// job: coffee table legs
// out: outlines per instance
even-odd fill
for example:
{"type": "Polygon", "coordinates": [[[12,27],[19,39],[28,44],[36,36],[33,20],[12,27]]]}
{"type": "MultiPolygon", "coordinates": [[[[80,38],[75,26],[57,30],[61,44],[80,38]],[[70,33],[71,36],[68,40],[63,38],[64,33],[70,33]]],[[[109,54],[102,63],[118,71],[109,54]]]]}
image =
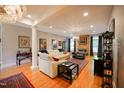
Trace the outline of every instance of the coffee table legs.
{"type": "Polygon", "coordinates": [[[72,84],[72,71],[70,71],[70,84],[72,84]]]}
{"type": "Polygon", "coordinates": [[[72,84],[73,79],[76,78],[78,76],[79,72],[79,66],[78,65],[74,65],[76,66],[72,68],[71,69],[65,66],[59,65],[58,66],[58,77],[62,77],[68,79],[70,84],[72,84]],[[64,74],[65,74],[69,77],[68,78],[63,75],[64,74]],[[74,68],[76,71],[73,73],[74,68]],[[67,72],[67,73],[64,72],[68,71],[67,72]],[[61,70],[62,70],[62,71],[61,72],[61,70]],[[73,74],[74,74],[74,75],[73,76],[73,74]],[[76,74],[76,77],[75,76],[76,74]]]}

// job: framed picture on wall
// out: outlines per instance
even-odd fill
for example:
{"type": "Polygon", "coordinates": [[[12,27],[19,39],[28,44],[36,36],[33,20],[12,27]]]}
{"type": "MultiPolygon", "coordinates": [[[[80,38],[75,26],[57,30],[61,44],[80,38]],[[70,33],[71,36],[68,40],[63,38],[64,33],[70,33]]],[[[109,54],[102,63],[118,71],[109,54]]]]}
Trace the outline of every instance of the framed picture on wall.
{"type": "Polygon", "coordinates": [[[86,45],[87,43],[87,36],[80,36],[79,40],[79,44],[82,45],[86,45]]]}
{"type": "Polygon", "coordinates": [[[62,46],[62,41],[58,41],[58,46],[62,46]]]}
{"type": "Polygon", "coordinates": [[[18,36],[18,47],[21,48],[30,48],[30,37],[26,36],[18,36]]]}
{"type": "Polygon", "coordinates": [[[45,39],[40,38],[39,41],[39,49],[47,49],[47,40],[45,39]]]}
{"type": "Polygon", "coordinates": [[[54,39],[52,39],[51,43],[52,41],[52,48],[53,50],[57,49],[57,41],[54,39]]]}

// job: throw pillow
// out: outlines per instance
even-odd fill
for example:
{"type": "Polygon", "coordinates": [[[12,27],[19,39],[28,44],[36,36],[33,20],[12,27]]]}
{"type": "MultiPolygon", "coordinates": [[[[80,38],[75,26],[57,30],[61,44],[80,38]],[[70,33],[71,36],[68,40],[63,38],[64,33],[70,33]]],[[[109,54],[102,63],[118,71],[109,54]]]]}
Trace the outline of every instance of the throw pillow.
{"type": "Polygon", "coordinates": [[[54,61],[59,61],[59,59],[54,57],[53,56],[54,61]]]}
{"type": "Polygon", "coordinates": [[[40,59],[44,60],[49,61],[48,54],[44,53],[40,53],[40,59]]]}
{"type": "Polygon", "coordinates": [[[67,51],[64,51],[63,54],[67,54],[67,51]]]}

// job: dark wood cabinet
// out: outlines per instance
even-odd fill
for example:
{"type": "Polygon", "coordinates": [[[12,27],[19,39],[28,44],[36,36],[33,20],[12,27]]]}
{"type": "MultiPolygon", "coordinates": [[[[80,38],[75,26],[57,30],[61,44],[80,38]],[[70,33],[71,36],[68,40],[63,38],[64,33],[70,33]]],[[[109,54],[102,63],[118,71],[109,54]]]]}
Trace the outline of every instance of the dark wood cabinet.
{"type": "Polygon", "coordinates": [[[94,59],[94,75],[97,75],[102,77],[103,75],[103,60],[100,58],[96,59],[94,59]]]}
{"type": "Polygon", "coordinates": [[[102,87],[105,88],[112,88],[113,86],[112,82],[113,80],[113,35],[114,37],[113,32],[107,32],[109,31],[106,32],[102,34],[103,38],[103,61],[104,63],[103,68],[103,72],[102,87]]]}

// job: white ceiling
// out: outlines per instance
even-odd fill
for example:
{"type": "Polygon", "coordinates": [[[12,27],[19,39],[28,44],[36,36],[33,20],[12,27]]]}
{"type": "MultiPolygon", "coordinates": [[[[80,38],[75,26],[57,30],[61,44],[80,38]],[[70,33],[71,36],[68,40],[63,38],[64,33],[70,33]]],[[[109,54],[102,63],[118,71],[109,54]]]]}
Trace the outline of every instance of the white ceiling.
{"type": "Polygon", "coordinates": [[[102,6],[95,5],[91,6],[83,5],[76,6],[76,5],[71,6],[67,6],[57,5],[59,6],[53,5],[31,5],[27,6],[27,15],[30,14],[31,16],[31,18],[28,18],[25,14],[25,17],[20,21],[21,25],[23,23],[29,25],[35,25],[37,29],[41,31],[48,32],[52,33],[66,36],[70,36],[72,34],[75,36],[77,36],[81,34],[96,34],[101,33],[107,30],[107,26],[110,18],[111,16],[112,6],[102,6]],[[84,11],[85,12],[88,12],[89,15],[87,16],[83,16],[84,11]],[[94,25],[94,27],[92,28],[90,28],[90,25],[94,25]],[[51,26],[54,28],[49,28],[51,26]],[[93,32],[94,31],[96,32],[93,32]]]}

